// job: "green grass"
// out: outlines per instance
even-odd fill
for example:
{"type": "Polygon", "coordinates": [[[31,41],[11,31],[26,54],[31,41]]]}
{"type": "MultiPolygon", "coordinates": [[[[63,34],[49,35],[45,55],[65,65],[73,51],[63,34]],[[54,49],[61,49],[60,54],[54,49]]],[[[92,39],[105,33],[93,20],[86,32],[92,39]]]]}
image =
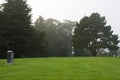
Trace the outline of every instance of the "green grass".
{"type": "Polygon", "coordinates": [[[0,60],[0,80],[120,80],[120,59],[118,58],[108,58],[102,57],[104,58],[99,57],[95,58],[91,57],[90,58],[86,57],[82,58],[37,58],[19,59],[15,59],[14,63],[15,64],[11,65],[6,64],[6,60],[0,60]]]}

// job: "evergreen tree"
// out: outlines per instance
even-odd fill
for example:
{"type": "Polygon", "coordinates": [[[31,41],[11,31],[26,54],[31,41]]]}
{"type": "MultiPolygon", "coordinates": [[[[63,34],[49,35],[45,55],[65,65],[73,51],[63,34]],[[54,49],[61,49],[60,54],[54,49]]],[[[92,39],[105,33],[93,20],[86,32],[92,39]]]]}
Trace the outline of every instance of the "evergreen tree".
{"type": "MultiPolygon", "coordinates": [[[[1,44],[0,47],[4,48],[4,50],[12,49],[15,53],[16,58],[17,57],[21,57],[24,56],[25,53],[28,53],[29,50],[28,45],[30,41],[29,41],[32,35],[33,29],[31,26],[31,16],[30,11],[31,13],[31,8],[26,4],[26,0],[6,0],[6,2],[4,4],[3,3],[1,8],[2,16],[0,16],[1,17],[2,17],[3,22],[1,26],[0,27],[1,31],[0,35],[4,36],[1,38],[5,40],[4,43],[3,47],[1,44]]],[[[6,54],[2,52],[4,56],[6,54]]]]}
{"type": "Polygon", "coordinates": [[[100,14],[97,13],[93,13],[90,17],[89,17],[84,16],[86,17],[82,18],[80,22],[76,24],[76,29],[75,27],[73,38],[72,40],[74,49],[75,49],[75,54],[76,56],[80,55],[78,56],[83,55],[87,55],[87,53],[85,53],[85,49],[86,50],[90,51],[90,54],[88,55],[96,56],[98,51],[102,48],[105,48],[103,49],[107,48],[111,51],[117,51],[119,47],[118,46],[119,41],[118,40],[118,35],[114,35],[112,29],[111,31],[111,26],[107,26],[106,23],[105,17],[101,17],[100,14]]]}

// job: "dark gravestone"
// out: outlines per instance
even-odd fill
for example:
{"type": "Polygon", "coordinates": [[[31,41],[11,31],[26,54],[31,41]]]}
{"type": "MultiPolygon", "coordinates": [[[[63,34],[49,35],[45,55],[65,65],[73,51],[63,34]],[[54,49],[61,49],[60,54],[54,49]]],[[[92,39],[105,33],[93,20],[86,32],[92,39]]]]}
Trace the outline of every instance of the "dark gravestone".
{"type": "Polygon", "coordinates": [[[13,62],[14,54],[12,50],[8,50],[7,53],[7,64],[13,64],[13,62]]]}

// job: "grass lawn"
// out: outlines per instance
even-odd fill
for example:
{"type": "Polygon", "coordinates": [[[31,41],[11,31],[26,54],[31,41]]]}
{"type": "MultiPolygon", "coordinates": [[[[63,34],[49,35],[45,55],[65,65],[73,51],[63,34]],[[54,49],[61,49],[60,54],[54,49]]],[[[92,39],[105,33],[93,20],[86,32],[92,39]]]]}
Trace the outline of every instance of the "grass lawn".
{"type": "Polygon", "coordinates": [[[120,58],[116,58],[108,57],[110,58],[102,57],[104,58],[99,57],[95,58],[91,57],[86,57],[82,58],[37,58],[19,59],[15,59],[13,65],[10,65],[6,64],[6,60],[0,60],[0,80],[120,80],[120,58]]]}

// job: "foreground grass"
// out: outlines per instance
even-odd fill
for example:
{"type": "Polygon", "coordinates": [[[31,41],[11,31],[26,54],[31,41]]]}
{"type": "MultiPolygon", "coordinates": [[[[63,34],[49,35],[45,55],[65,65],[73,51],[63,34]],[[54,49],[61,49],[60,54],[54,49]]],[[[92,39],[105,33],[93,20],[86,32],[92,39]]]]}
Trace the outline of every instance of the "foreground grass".
{"type": "Polygon", "coordinates": [[[10,65],[6,64],[6,60],[0,60],[0,80],[120,80],[120,59],[118,58],[89,58],[85,57],[87,58],[38,58],[20,59],[15,59],[15,63],[12,65],[10,65]]]}

